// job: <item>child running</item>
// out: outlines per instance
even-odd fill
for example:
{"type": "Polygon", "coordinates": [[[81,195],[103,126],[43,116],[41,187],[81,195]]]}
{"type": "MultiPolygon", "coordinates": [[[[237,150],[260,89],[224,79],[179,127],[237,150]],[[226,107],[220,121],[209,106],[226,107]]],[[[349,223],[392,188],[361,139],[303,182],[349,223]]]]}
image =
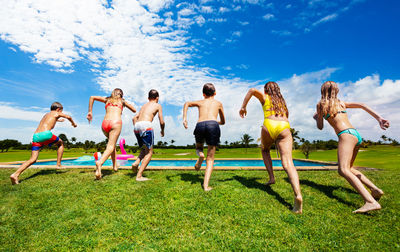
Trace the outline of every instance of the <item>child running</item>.
{"type": "Polygon", "coordinates": [[[183,109],[183,124],[186,129],[188,128],[187,123],[187,113],[188,107],[198,107],[199,113],[199,118],[194,131],[196,146],[196,153],[199,158],[195,165],[195,170],[200,170],[204,157],[203,149],[204,141],[207,143],[208,147],[206,162],[206,168],[203,186],[204,191],[209,191],[213,189],[209,185],[209,181],[213,170],[214,160],[214,156],[216,148],[220,141],[220,129],[219,125],[225,125],[225,119],[222,103],[214,99],[216,93],[214,85],[211,83],[206,83],[203,87],[203,100],[188,102],[185,103],[183,109]],[[219,114],[220,121],[216,121],[219,114]]]}
{"type": "Polygon", "coordinates": [[[348,119],[346,108],[360,108],[366,111],[378,121],[381,128],[384,130],[389,127],[389,122],[378,115],[377,113],[367,106],[361,103],[347,102],[340,101],[337,97],[339,90],[338,85],[332,81],[326,81],[321,88],[321,99],[317,105],[317,111],[314,116],[318,127],[321,131],[323,128],[323,119],[326,119],[329,124],[333,127],[339,139],[338,146],[338,173],[342,176],[354,187],[363,198],[365,203],[362,207],[352,212],[355,213],[364,213],[369,211],[382,209],[380,205],[377,201],[384,194],[382,190],[375,185],[364,175],[353,167],[354,162],[358,152],[362,140],[361,136],[355,128],[351,124],[348,119]],[[363,184],[371,190],[370,194],[363,184]]]}
{"type": "Polygon", "coordinates": [[[269,175],[269,180],[266,185],[270,185],[275,183],[275,179],[273,171],[272,162],[270,154],[270,147],[275,142],[280,154],[282,165],[288,175],[295,196],[294,203],[293,212],[300,214],[302,213],[302,196],[300,187],[298,174],[293,162],[292,155],[292,147],[293,139],[290,130],[290,126],[288,120],[288,110],[284,99],[280,91],[278,84],[274,82],[267,82],[264,87],[264,93],[254,88],[251,88],[246,95],[239,113],[242,118],[247,115],[246,107],[252,96],[256,97],[261,103],[264,114],[264,121],[261,130],[261,149],[263,160],[269,175]]]}
{"type": "Polygon", "coordinates": [[[157,90],[151,89],[148,95],[148,102],[142,107],[137,115],[133,119],[134,128],[134,132],[138,142],[139,147],[142,148],[140,154],[136,160],[132,165],[132,171],[137,172],[136,181],[145,181],[150,179],[142,176],[145,169],[149,163],[151,159],[153,154],[154,136],[154,131],[152,126],[152,122],[156,114],[158,113],[158,116],[161,130],[161,134],[162,138],[164,135],[165,121],[164,123],[162,112],[162,106],[158,103],[159,99],[159,94],[157,90]],[[142,162],[140,166],[139,171],[138,169],[140,162],[142,162]]]}
{"type": "Polygon", "coordinates": [[[111,96],[107,97],[95,96],[91,96],[89,102],[89,107],[87,117],[88,121],[91,122],[93,118],[92,111],[94,101],[104,102],[105,104],[106,113],[102,123],[102,130],[104,134],[108,139],[107,147],[100,159],[96,163],[96,167],[95,178],[99,181],[102,177],[101,168],[104,163],[108,158],[111,155],[113,166],[113,170],[116,171],[118,170],[116,159],[116,143],[120,134],[122,127],[122,121],[121,117],[122,111],[124,106],[130,110],[135,113],[136,109],[130,104],[123,99],[123,92],[120,88],[115,88],[112,92],[111,96]]]}
{"type": "Polygon", "coordinates": [[[17,171],[10,176],[11,182],[13,184],[19,184],[19,178],[20,174],[37,161],[38,156],[41,149],[44,145],[52,146],[54,144],[58,145],[57,154],[57,167],[61,168],[61,161],[64,149],[63,142],[58,136],[52,134],[51,130],[54,128],[56,123],[64,121],[65,120],[60,118],[67,118],[71,123],[73,127],[77,127],[71,116],[62,113],[63,107],[59,102],[55,102],[51,105],[50,112],[45,114],[40,122],[38,127],[35,132],[33,136],[32,145],[32,149],[31,158],[23,163],[18,169],[17,171]]]}

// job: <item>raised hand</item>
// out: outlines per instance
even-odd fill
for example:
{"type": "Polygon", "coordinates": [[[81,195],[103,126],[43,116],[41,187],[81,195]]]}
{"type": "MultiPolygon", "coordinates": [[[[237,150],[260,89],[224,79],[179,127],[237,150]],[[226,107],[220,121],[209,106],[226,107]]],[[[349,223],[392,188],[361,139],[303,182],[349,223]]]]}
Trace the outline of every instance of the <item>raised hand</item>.
{"type": "Polygon", "coordinates": [[[385,129],[389,128],[390,124],[389,121],[383,118],[379,118],[379,121],[378,119],[381,128],[384,130],[387,130],[385,129]]]}
{"type": "Polygon", "coordinates": [[[246,108],[242,107],[239,112],[239,115],[242,117],[240,118],[244,118],[247,114],[247,112],[246,108]]]}

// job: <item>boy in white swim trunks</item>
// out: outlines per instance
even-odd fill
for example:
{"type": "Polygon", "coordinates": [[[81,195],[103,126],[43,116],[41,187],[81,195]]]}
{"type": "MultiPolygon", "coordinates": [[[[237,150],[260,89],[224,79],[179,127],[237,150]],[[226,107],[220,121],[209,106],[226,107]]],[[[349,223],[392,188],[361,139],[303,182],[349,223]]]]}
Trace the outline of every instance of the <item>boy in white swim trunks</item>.
{"type": "Polygon", "coordinates": [[[158,113],[161,131],[161,136],[164,137],[164,131],[165,123],[163,119],[162,110],[162,106],[158,103],[159,99],[159,93],[153,89],[149,91],[148,99],[150,101],[143,105],[139,112],[133,119],[134,128],[134,132],[138,142],[139,147],[142,148],[140,154],[136,160],[132,165],[132,171],[137,172],[136,181],[145,181],[150,179],[143,177],[143,172],[147,166],[150,161],[153,154],[154,136],[154,131],[152,127],[152,122],[156,114],[158,113]],[[141,163],[139,168],[140,161],[141,163]]]}
{"type": "Polygon", "coordinates": [[[220,130],[219,125],[225,125],[225,119],[222,103],[213,98],[216,94],[214,85],[211,83],[206,83],[203,87],[203,100],[188,102],[184,103],[183,114],[183,124],[186,129],[188,128],[187,123],[187,113],[188,107],[198,107],[199,113],[199,118],[194,132],[196,143],[196,154],[200,157],[195,165],[195,170],[199,170],[204,159],[203,146],[205,141],[207,143],[208,147],[206,162],[206,171],[205,171],[203,187],[204,191],[209,191],[213,189],[209,186],[209,182],[213,168],[214,162],[214,156],[216,148],[220,141],[220,130]],[[217,120],[219,114],[220,119],[218,122],[217,120]]]}
{"type": "Polygon", "coordinates": [[[61,161],[64,149],[63,142],[58,136],[54,135],[51,131],[54,127],[57,122],[61,122],[65,119],[60,118],[65,118],[69,120],[73,127],[77,127],[71,116],[62,113],[64,107],[58,102],[54,102],[51,106],[51,111],[45,114],[39,124],[33,136],[32,145],[32,149],[31,158],[23,163],[18,169],[15,173],[13,173],[10,177],[12,184],[19,184],[19,175],[28,168],[28,167],[36,162],[40,151],[42,147],[46,145],[51,147],[54,143],[58,146],[57,153],[57,166],[61,169],[61,161]]]}

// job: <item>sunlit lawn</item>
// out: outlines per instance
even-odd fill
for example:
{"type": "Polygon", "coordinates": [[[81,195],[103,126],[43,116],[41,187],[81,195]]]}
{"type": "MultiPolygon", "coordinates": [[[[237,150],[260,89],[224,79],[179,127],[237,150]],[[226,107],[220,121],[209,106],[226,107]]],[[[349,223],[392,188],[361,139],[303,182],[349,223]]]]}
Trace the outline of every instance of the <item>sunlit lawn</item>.
{"type": "MultiPolygon", "coordinates": [[[[400,249],[400,196],[399,192],[400,170],[399,159],[400,147],[381,146],[367,149],[359,154],[357,165],[379,168],[379,171],[365,171],[366,175],[386,192],[381,200],[382,210],[371,214],[355,215],[350,212],[363,204],[362,199],[349,184],[334,171],[299,171],[301,186],[305,202],[303,215],[295,215],[290,212],[293,194],[285,172],[276,171],[277,183],[270,188],[264,185],[267,176],[265,171],[214,171],[210,182],[214,190],[205,194],[200,187],[204,172],[188,171],[149,171],[144,174],[153,180],[142,183],[136,182],[131,171],[125,170],[114,173],[106,169],[103,181],[94,181],[93,170],[60,170],[28,169],[21,177],[21,185],[11,186],[9,179],[12,169],[0,169],[0,250],[7,250],[133,250],[333,250],[368,250],[391,251],[400,249]]],[[[336,161],[336,151],[311,152],[311,159],[336,161]]],[[[244,150],[229,150],[221,149],[217,155],[221,157],[244,156],[244,150]]],[[[247,156],[260,157],[258,149],[248,149],[247,156]]],[[[28,152],[22,153],[13,152],[16,158],[24,160],[28,152]]],[[[193,152],[193,150],[178,150],[167,154],[193,152]]],[[[302,158],[302,153],[294,152],[296,157],[302,158]]],[[[50,158],[55,157],[55,152],[48,152],[50,158]]],[[[65,152],[73,156],[80,152],[65,152]]],[[[3,153],[0,160],[4,161],[3,153]]]]}

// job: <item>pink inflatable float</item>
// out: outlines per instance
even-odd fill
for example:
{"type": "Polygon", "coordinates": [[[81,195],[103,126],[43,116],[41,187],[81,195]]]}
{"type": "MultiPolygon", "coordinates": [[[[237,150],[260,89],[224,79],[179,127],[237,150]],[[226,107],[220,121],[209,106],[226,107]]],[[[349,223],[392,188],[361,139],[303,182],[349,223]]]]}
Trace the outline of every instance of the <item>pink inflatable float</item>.
{"type": "Polygon", "coordinates": [[[128,154],[126,152],[124,148],[125,140],[124,138],[121,138],[119,142],[120,149],[122,154],[117,154],[117,157],[116,158],[120,160],[127,160],[129,158],[134,158],[134,155],[128,154]]]}

